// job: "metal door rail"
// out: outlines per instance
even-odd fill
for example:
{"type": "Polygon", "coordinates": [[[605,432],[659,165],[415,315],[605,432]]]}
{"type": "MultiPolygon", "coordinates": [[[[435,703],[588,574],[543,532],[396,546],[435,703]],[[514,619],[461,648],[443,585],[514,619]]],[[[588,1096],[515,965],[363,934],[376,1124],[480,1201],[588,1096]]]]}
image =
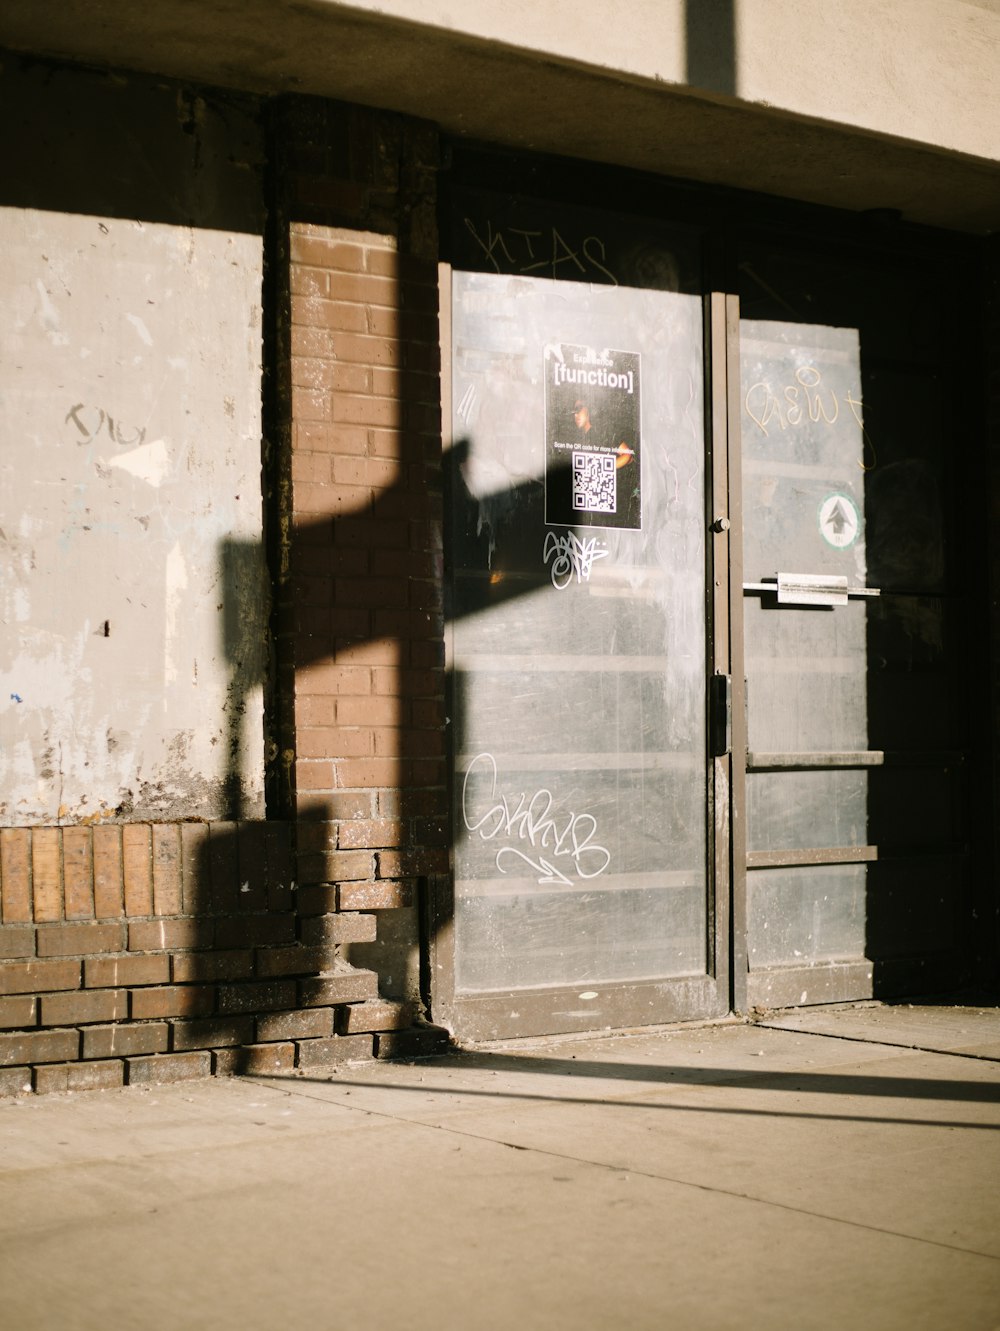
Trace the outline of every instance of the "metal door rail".
{"type": "Polygon", "coordinates": [[[960,751],[889,751],[871,750],[863,751],[757,752],[747,752],[747,772],[823,770],[832,768],[847,769],[862,769],[876,767],[910,768],[925,767],[945,768],[963,765],[966,756],[960,751]]]}

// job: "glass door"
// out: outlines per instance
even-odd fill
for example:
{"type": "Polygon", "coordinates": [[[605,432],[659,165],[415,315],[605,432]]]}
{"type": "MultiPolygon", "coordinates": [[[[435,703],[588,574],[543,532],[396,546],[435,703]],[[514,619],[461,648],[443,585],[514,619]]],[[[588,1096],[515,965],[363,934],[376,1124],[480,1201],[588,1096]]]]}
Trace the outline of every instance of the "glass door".
{"type": "Polygon", "coordinates": [[[612,1028],[718,1014],[729,1007],[725,939],[715,922],[713,767],[707,734],[710,631],[707,594],[704,318],[698,246],[694,238],[593,210],[557,211],[539,203],[471,192],[456,194],[450,285],[450,443],[446,453],[446,540],[453,765],[454,878],[435,921],[433,1016],[470,1038],[612,1028]]]}
{"type": "Polygon", "coordinates": [[[966,691],[962,685],[963,580],[956,577],[952,458],[964,447],[954,393],[961,338],[946,273],[861,262],[839,265],[763,244],[743,247],[740,265],[740,408],[743,490],[743,599],[746,690],[746,904],[748,1005],[783,1006],[915,992],[960,979],[970,910],[966,847],[966,691]]]}

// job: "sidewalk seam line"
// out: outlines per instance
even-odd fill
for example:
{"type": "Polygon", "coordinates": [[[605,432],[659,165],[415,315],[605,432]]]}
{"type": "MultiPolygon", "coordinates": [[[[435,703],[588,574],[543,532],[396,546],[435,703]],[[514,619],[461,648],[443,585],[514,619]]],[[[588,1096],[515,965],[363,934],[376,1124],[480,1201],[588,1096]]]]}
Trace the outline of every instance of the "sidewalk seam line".
{"type": "Polygon", "coordinates": [[[795,1028],[763,1022],[752,1023],[755,1028],[811,1036],[815,1038],[828,1039],[865,1044],[869,1044],[875,1047],[897,1048],[949,1057],[963,1058],[992,1063],[1000,1063],[1000,1057],[963,1051],[947,1050],[915,1044],[906,1044],[899,1041],[883,1040],[860,1036],[795,1028]]]}
{"type": "Polygon", "coordinates": [[[655,1182],[663,1182],[722,1197],[727,1197],[860,1230],[884,1235],[994,1262],[1000,1262],[1000,1256],[886,1228],[806,1209],[732,1190],[612,1164],[557,1152],[547,1148],[510,1142],[441,1124],[427,1123],[372,1109],[346,1105],[291,1088],[277,1087],[272,1083],[258,1082],[288,1096],[297,1095],[401,1125],[447,1134],[592,1168],[639,1177],[655,1182]]]}

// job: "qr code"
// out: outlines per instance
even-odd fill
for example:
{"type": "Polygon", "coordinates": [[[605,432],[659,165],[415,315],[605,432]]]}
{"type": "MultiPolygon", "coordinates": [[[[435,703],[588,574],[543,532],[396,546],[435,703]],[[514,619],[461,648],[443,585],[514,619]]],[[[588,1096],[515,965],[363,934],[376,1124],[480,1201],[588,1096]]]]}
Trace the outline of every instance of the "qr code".
{"type": "Polygon", "coordinates": [[[594,513],[616,513],[616,467],[614,455],[573,451],[572,457],[573,477],[573,509],[594,513]]]}

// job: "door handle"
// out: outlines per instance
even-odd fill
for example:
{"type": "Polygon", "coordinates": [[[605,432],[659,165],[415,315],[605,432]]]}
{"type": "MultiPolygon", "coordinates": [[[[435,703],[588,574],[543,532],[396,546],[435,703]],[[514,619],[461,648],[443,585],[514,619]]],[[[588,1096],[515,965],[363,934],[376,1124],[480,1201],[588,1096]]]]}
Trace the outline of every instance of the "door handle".
{"type": "Polygon", "coordinates": [[[779,604],[821,606],[834,606],[846,604],[849,597],[878,597],[881,589],[849,586],[847,576],[788,573],[778,573],[775,579],[756,583],[743,583],[743,591],[775,595],[779,604]]]}

